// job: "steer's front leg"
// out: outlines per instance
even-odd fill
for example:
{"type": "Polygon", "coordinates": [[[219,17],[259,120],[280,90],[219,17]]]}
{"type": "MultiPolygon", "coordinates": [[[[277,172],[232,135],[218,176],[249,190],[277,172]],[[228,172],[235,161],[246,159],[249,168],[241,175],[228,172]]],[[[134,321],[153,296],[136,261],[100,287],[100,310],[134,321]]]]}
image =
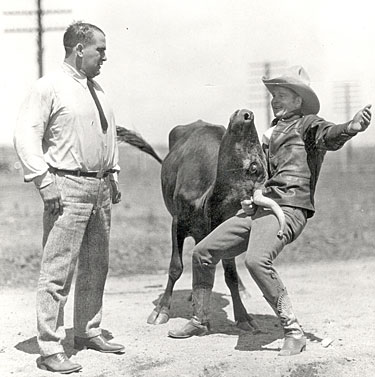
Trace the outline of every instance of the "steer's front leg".
{"type": "Polygon", "coordinates": [[[179,223],[177,216],[174,216],[172,222],[172,254],[169,269],[169,273],[167,285],[164,293],[159,302],[147,319],[147,323],[152,324],[163,324],[168,322],[173,290],[175,284],[182,274],[183,270],[182,255],[184,239],[186,235],[184,229],[183,224],[179,223]]]}

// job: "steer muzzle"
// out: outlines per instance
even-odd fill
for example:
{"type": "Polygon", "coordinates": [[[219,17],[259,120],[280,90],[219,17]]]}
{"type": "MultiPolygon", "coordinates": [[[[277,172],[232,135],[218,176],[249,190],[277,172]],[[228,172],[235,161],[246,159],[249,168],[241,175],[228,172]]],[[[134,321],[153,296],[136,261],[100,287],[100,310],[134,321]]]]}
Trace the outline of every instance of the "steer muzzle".
{"type": "Polygon", "coordinates": [[[254,115],[252,111],[246,109],[242,109],[234,112],[230,119],[229,126],[229,128],[234,127],[236,127],[236,125],[240,125],[248,123],[252,123],[254,120],[254,115]]]}
{"type": "Polygon", "coordinates": [[[243,117],[245,121],[253,121],[254,119],[254,115],[251,111],[245,110],[241,110],[241,116],[243,113],[243,117]]]}

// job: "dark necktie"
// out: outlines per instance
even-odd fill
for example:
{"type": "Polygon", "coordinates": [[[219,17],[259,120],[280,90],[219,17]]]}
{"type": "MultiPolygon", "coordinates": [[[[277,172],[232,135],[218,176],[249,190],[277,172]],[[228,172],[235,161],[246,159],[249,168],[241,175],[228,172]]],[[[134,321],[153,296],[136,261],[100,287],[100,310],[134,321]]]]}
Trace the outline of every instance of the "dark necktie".
{"type": "Polygon", "coordinates": [[[102,129],[104,133],[106,132],[108,128],[108,124],[103,111],[102,107],[95,91],[93,82],[92,80],[88,78],[87,80],[87,84],[91,94],[93,98],[97,108],[99,112],[100,120],[102,129]]]}

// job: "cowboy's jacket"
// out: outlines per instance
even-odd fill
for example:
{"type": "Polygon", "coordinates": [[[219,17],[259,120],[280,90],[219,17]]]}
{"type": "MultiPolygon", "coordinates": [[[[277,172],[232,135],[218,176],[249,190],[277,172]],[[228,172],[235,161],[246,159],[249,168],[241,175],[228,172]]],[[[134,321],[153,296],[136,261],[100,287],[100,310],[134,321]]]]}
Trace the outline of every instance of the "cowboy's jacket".
{"type": "Polygon", "coordinates": [[[331,150],[337,150],[343,146],[345,142],[353,137],[347,131],[350,122],[338,125],[326,121],[315,115],[308,115],[304,116],[296,115],[287,120],[275,120],[273,125],[265,134],[263,138],[263,146],[268,164],[268,172],[269,178],[266,182],[263,191],[264,195],[274,200],[280,205],[296,207],[305,209],[308,217],[312,217],[314,213],[314,196],[316,185],[321,167],[326,151],[331,150]]]}

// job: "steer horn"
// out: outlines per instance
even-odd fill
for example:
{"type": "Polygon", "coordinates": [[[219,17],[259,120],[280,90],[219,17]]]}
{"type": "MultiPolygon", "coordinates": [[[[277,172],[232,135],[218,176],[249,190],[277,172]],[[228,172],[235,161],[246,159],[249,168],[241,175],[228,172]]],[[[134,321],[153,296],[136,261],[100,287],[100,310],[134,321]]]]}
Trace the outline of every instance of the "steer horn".
{"type": "Polygon", "coordinates": [[[254,204],[263,206],[271,209],[277,218],[279,223],[280,229],[277,234],[277,237],[281,239],[284,233],[285,226],[286,224],[285,215],[280,206],[273,200],[267,197],[263,196],[261,188],[256,190],[254,190],[253,199],[254,204]]]}

